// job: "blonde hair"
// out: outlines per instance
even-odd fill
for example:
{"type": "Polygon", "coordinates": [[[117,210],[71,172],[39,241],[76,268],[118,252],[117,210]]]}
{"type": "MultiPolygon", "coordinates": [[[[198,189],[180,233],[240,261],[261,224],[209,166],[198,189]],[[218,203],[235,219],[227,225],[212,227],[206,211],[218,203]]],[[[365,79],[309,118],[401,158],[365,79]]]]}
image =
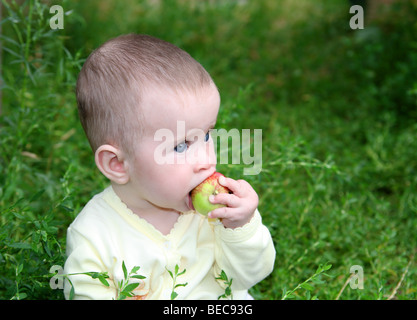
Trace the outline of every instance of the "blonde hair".
{"type": "Polygon", "coordinates": [[[187,53],[171,43],[147,35],[129,34],[109,40],[91,53],[81,69],[77,82],[76,93],[80,120],[94,153],[100,145],[111,144],[130,152],[134,142],[139,138],[143,128],[143,119],[140,115],[147,111],[138,109],[147,87],[154,85],[163,86],[177,90],[186,90],[195,92],[214,83],[207,71],[194,59],[187,53]]]}

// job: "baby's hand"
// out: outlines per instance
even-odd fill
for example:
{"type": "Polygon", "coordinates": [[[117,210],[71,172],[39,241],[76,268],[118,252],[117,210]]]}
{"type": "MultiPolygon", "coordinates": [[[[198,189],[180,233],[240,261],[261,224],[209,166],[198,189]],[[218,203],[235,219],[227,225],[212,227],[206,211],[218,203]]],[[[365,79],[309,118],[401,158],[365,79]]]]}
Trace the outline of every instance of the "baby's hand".
{"type": "Polygon", "coordinates": [[[258,205],[259,198],[257,194],[248,182],[244,180],[236,180],[224,177],[220,177],[218,180],[220,184],[228,188],[232,191],[232,194],[220,193],[215,196],[210,196],[209,201],[214,204],[223,204],[227,206],[215,209],[208,214],[208,218],[219,218],[225,227],[234,229],[235,228],[243,226],[251,220],[258,205]]]}

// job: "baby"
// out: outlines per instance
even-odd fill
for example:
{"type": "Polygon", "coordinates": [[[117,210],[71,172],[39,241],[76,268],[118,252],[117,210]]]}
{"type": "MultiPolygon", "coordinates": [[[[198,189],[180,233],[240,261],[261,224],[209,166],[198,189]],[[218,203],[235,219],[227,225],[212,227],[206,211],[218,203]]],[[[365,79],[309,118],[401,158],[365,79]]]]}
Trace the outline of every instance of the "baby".
{"type": "Polygon", "coordinates": [[[72,286],[75,299],[118,299],[120,281],[124,279],[123,264],[128,272],[135,267],[140,267],[139,272],[143,279],[131,279],[131,282],[140,282],[133,292],[133,299],[171,299],[174,291],[176,299],[216,299],[220,296],[236,299],[249,299],[248,289],[271,273],[275,258],[275,249],[268,229],[263,225],[257,208],[258,196],[248,182],[224,177],[218,182],[233,192],[213,196],[211,202],[227,205],[209,212],[209,219],[194,210],[190,197],[191,190],[216,171],[216,157],[210,131],[215,126],[220,104],[219,91],[207,71],[188,54],[174,45],[150,36],[130,34],[109,40],[91,54],[80,72],[76,90],[80,119],[95,155],[95,163],[104,176],[111,180],[111,186],[92,198],[69,227],[67,234],[67,259],[64,273],[108,272],[108,286],[87,275],[70,275],[71,285],[66,281],[64,293],[67,299],[72,286]],[[165,137],[163,154],[165,162],[157,161],[156,155],[162,140],[154,138],[161,128],[174,133],[165,137]],[[178,130],[178,123],[184,124],[185,130],[178,130]],[[219,278],[222,273],[229,281],[219,278]]]}

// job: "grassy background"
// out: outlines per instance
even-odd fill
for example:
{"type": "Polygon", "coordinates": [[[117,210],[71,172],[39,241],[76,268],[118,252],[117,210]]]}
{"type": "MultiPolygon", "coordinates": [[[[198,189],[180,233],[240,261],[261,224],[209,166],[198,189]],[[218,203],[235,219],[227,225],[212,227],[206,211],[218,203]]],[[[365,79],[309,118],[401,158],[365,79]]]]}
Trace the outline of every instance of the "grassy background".
{"type": "MultiPolygon", "coordinates": [[[[2,100],[0,120],[0,299],[63,299],[62,290],[50,290],[48,273],[51,265],[63,265],[65,258],[65,230],[89,198],[108,184],[94,166],[92,155],[77,118],[74,84],[83,61],[93,49],[109,38],[128,32],[147,33],[167,40],[185,49],[206,67],[219,87],[222,97],[218,128],[263,129],[263,172],[258,175],[245,177],[261,195],[259,208],[276,244],[277,256],[274,272],[250,291],[256,299],[281,299],[288,290],[298,288],[290,297],[297,299],[417,299],[417,218],[417,24],[417,5],[415,1],[403,1],[365,23],[365,30],[350,30],[349,1],[271,0],[243,1],[102,1],[61,1],[66,14],[64,30],[50,30],[49,2],[27,1],[17,6],[3,1],[2,24],[2,100]],[[353,264],[364,268],[364,286],[362,290],[345,287],[353,264]],[[320,275],[302,286],[296,287],[314,274],[319,265],[332,264],[327,276],[320,275]]],[[[232,177],[242,178],[242,165],[219,165],[218,170],[232,177]]]]}

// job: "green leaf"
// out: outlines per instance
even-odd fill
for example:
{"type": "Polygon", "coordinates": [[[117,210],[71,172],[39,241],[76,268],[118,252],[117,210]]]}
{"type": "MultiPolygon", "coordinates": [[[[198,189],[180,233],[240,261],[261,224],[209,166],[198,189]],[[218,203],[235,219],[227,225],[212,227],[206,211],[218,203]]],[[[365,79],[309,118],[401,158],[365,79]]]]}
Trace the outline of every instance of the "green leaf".
{"type": "Polygon", "coordinates": [[[146,279],[146,276],[138,275],[133,275],[135,276],[131,276],[131,278],[140,279],[146,279]]]}
{"type": "Polygon", "coordinates": [[[327,264],[329,265],[325,265],[323,268],[323,271],[327,271],[327,270],[331,269],[332,265],[333,264],[327,264]]]}
{"type": "Polygon", "coordinates": [[[101,276],[97,278],[99,279],[99,281],[104,285],[108,287],[109,287],[109,284],[105,278],[106,277],[101,276]]]}
{"type": "Polygon", "coordinates": [[[11,243],[7,245],[8,247],[20,249],[31,249],[31,245],[23,242],[14,242],[16,243],[11,243]]]}
{"type": "Polygon", "coordinates": [[[324,279],[323,281],[319,275],[318,277],[311,279],[312,282],[316,284],[323,284],[325,283],[324,279]]]}
{"type": "Polygon", "coordinates": [[[177,293],[173,291],[171,294],[171,300],[173,300],[179,295],[177,293]]]}
{"type": "Polygon", "coordinates": [[[45,189],[42,189],[33,195],[32,196],[29,201],[29,202],[33,202],[37,200],[45,191],[45,189]]]}
{"type": "Polygon", "coordinates": [[[133,274],[137,273],[140,268],[139,266],[135,266],[131,271],[131,274],[133,274]]]}
{"type": "Polygon", "coordinates": [[[25,293],[19,293],[19,297],[18,295],[19,300],[22,300],[26,298],[27,296],[27,294],[25,293]]]}
{"type": "Polygon", "coordinates": [[[122,267],[124,275],[124,279],[126,280],[128,275],[126,267],[124,261],[122,261],[122,267]]]}
{"type": "Polygon", "coordinates": [[[64,205],[61,204],[60,203],[59,208],[61,208],[68,212],[72,212],[75,210],[64,205]]]}
{"type": "Polygon", "coordinates": [[[75,295],[75,292],[74,287],[71,283],[71,287],[69,296],[69,300],[73,300],[75,295]]]}
{"type": "Polygon", "coordinates": [[[316,273],[321,273],[328,270],[332,267],[332,264],[326,264],[323,266],[324,265],[319,265],[316,271],[316,273]]]}
{"type": "Polygon", "coordinates": [[[185,268],[182,272],[178,273],[177,272],[177,276],[183,275],[186,271],[186,270],[185,268]]]}
{"type": "Polygon", "coordinates": [[[214,279],[219,280],[227,281],[227,277],[224,271],[225,270],[221,270],[221,272],[219,276],[214,279]]]}
{"type": "Polygon", "coordinates": [[[188,285],[188,282],[185,283],[180,284],[176,284],[174,287],[174,289],[181,286],[184,287],[188,285]]]}
{"type": "Polygon", "coordinates": [[[139,283],[130,283],[132,284],[128,284],[124,289],[123,292],[130,292],[137,288],[139,285],[139,283]]]}
{"type": "Polygon", "coordinates": [[[311,284],[307,283],[302,283],[300,286],[305,289],[309,291],[315,290],[314,289],[314,288],[311,284]]]}

